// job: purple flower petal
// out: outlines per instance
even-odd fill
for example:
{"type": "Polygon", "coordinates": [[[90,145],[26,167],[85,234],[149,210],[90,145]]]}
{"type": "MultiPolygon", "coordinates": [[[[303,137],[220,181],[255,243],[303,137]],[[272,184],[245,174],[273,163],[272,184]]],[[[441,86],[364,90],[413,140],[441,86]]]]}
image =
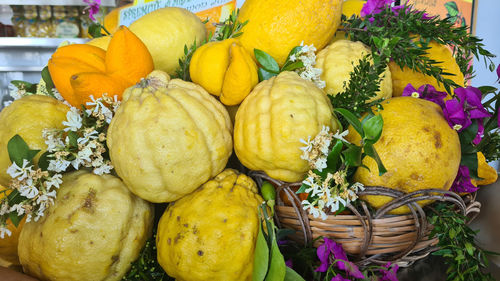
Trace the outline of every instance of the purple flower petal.
{"type": "Polygon", "coordinates": [[[321,272],[326,272],[330,266],[329,257],[332,252],[332,243],[335,244],[335,242],[334,241],[327,238],[324,238],[324,243],[317,248],[317,256],[321,263],[320,266],[314,271],[321,272]]]}
{"type": "Polygon", "coordinates": [[[415,93],[418,93],[420,98],[420,93],[416,90],[410,82],[404,89],[402,95],[403,96],[412,96],[414,92],[415,93]]]}
{"type": "Polygon", "coordinates": [[[476,119],[490,117],[491,115],[486,110],[482,104],[481,100],[482,98],[482,94],[480,90],[474,87],[469,86],[465,88],[459,88],[455,89],[455,95],[459,98],[462,103],[465,101],[464,108],[469,113],[470,119],[476,119]]]}
{"type": "Polygon", "coordinates": [[[448,122],[450,126],[450,127],[454,128],[455,125],[459,125],[462,127],[457,131],[461,131],[466,128],[472,123],[466,116],[465,112],[463,108],[463,103],[455,99],[451,99],[451,100],[446,101],[445,106],[443,109],[443,113],[445,118],[448,122]]]}
{"type": "Polygon", "coordinates": [[[338,274],[329,281],[350,281],[350,280],[343,277],[339,274],[338,274]]]}
{"type": "Polygon", "coordinates": [[[388,268],[387,269],[387,270],[380,269],[381,276],[379,280],[380,281],[398,281],[397,274],[396,274],[399,268],[400,267],[396,264],[391,264],[391,262],[388,262],[387,264],[382,267],[388,268]]]}
{"type": "Polygon", "coordinates": [[[293,269],[293,263],[292,259],[288,259],[290,260],[285,261],[285,265],[288,267],[293,269]]]}
{"type": "Polygon", "coordinates": [[[496,71],[498,79],[498,82],[500,82],[500,63],[497,67],[496,71]]]}
{"type": "Polygon", "coordinates": [[[375,14],[379,13],[384,9],[386,5],[390,5],[395,1],[393,0],[368,0],[364,5],[360,13],[360,17],[364,17],[370,14],[375,14]]]}
{"type": "Polygon", "coordinates": [[[89,5],[87,8],[85,8],[89,13],[89,18],[94,21],[96,20],[94,16],[95,15],[99,13],[99,8],[101,4],[101,0],[83,0],[83,2],[89,5]]]}
{"type": "Polygon", "coordinates": [[[478,121],[478,131],[475,138],[474,137],[473,143],[474,145],[478,145],[481,141],[484,133],[484,129],[483,120],[481,119],[479,120],[478,121]]]}
{"type": "Polygon", "coordinates": [[[449,191],[453,191],[459,193],[466,192],[464,193],[469,193],[474,192],[479,189],[478,187],[474,186],[471,182],[469,168],[466,166],[461,165],[460,167],[456,178],[449,191]]]}
{"type": "Polygon", "coordinates": [[[347,255],[346,254],[341,245],[342,244],[338,244],[334,242],[333,241],[332,249],[331,247],[335,259],[339,259],[341,260],[348,261],[347,255]]]}

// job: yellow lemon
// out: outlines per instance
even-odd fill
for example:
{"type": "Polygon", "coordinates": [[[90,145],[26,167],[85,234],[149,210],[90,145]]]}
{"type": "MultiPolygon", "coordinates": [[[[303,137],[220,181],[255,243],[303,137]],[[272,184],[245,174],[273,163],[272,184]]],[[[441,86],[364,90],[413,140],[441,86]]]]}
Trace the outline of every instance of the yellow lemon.
{"type": "Polygon", "coordinates": [[[109,34],[108,36],[104,36],[95,38],[87,42],[86,44],[92,45],[100,48],[104,50],[107,50],[108,47],[111,39],[111,37],[109,34]]]}
{"type": "Polygon", "coordinates": [[[249,53],[254,54],[254,49],[259,49],[264,51],[271,55],[281,65],[284,63],[288,54],[292,48],[299,45],[303,42],[306,45],[314,45],[319,50],[326,46],[333,36],[340,23],[342,0],[268,0],[264,1],[258,0],[246,0],[240,10],[239,20],[242,22],[249,20],[248,24],[242,29],[243,33],[239,40],[249,53]]]}
{"type": "MultiPolygon", "coordinates": [[[[410,97],[396,97],[382,102],[383,108],[378,114],[382,116],[384,124],[381,137],[374,146],[388,172],[380,176],[377,165],[371,157],[365,157],[362,163],[370,169],[360,167],[355,171],[354,180],[368,186],[382,186],[409,193],[417,190],[434,188],[448,190],[451,186],[457,174],[461,157],[460,143],[457,132],[450,127],[444,117],[441,108],[436,104],[426,100],[410,97]]],[[[362,198],[375,208],[379,208],[392,199],[385,196],[365,196],[362,198]]],[[[351,142],[360,145],[361,138],[354,129],[349,128],[350,133],[347,138],[351,142]]],[[[392,213],[402,213],[409,212],[408,207],[399,207],[392,213]]],[[[421,201],[420,204],[430,203],[421,201]]]]}
{"type": "Polygon", "coordinates": [[[498,174],[496,170],[486,162],[486,158],[482,152],[478,152],[477,154],[478,162],[478,176],[483,179],[481,180],[477,180],[471,179],[472,184],[476,186],[481,185],[486,185],[490,184],[495,183],[498,178],[498,174]]]}

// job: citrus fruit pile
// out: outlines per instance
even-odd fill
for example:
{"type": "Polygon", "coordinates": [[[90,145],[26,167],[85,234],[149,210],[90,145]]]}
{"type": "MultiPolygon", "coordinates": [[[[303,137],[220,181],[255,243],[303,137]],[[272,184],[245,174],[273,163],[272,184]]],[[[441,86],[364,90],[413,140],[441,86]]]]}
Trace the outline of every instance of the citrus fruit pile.
{"type": "MultiPolygon", "coordinates": [[[[327,128],[333,133],[350,132],[340,137],[355,145],[363,145],[364,138],[352,127],[342,129],[342,119],[330,101],[347,90],[354,70],[374,49],[339,35],[343,0],[246,0],[239,12],[237,22],[227,22],[210,37],[202,20],[187,10],[173,7],[159,9],[142,17],[128,27],[117,27],[116,11],[103,23],[112,34],[94,39],[86,44],[71,44],[59,47],[48,61],[50,80],[61,99],[38,94],[23,96],[0,112],[0,184],[9,190],[1,194],[5,199],[17,185],[21,195],[29,199],[49,202],[35,219],[30,216],[15,227],[10,219],[6,221],[11,236],[0,240],[0,259],[4,265],[21,265],[25,273],[42,280],[122,280],[152,234],[156,233],[157,261],[166,273],[177,280],[252,280],[254,258],[262,217],[258,211],[263,199],[255,182],[231,163],[236,161],[251,170],[262,171],[272,178],[287,182],[301,182],[312,168],[303,155],[304,145],[327,128]],[[38,149],[36,155],[15,166],[15,152],[11,140],[19,135],[31,150],[38,149]],[[40,185],[44,188],[28,193],[19,188],[27,177],[45,178],[53,179],[40,185]],[[52,185],[57,185],[57,194],[46,200],[52,185]],[[47,162],[51,164],[35,173],[36,167],[44,167],[47,162]],[[49,130],[58,130],[59,134],[49,135],[49,130]],[[23,165],[31,161],[33,168],[23,165]]],[[[365,157],[352,178],[361,184],[387,187],[406,192],[429,188],[449,189],[460,171],[461,147],[458,132],[449,125],[440,106],[430,101],[401,95],[409,82],[416,88],[428,84],[442,92],[443,86],[433,77],[390,62],[381,72],[379,89],[366,103],[379,102],[374,110],[383,120],[383,129],[374,147],[388,172],[381,174],[374,158],[365,157]]],[[[439,62],[444,72],[454,73],[454,84],[465,86],[464,76],[448,48],[431,41],[426,55],[439,62]]],[[[477,184],[496,182],[496,174],[480,152],[477,184]]],[[[344,15],[359,14],[364,1],[351,0],[344,3],[344,15]]],[[[361,198],[377,209],[391,199],[379,196],[361,198]]],[[[17,213],[30,214],[31,208],[25,206],[17,213]]],[[[409,212],[404,207],[394,213],[409,212]]]]}

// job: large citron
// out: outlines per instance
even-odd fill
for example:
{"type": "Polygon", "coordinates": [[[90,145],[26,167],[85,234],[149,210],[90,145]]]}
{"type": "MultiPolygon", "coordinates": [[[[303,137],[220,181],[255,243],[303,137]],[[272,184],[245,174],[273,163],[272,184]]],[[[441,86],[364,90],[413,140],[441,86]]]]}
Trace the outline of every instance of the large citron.
{"type": "Polygon", "coordinates": [[[134,33],[142,40],[147,47],[153,58],[154,64],[154,69],[164,71],[171,75],[175,73],[175,71],[179,65],[179,61],[184,55],[184,46],[190,46],[196,42],[198,47],[206,36],[206,30],[204,25],[197,16],[185,9],[173,7],[168,7],[156,10],[140,18],[131,24],[129,28],[134,33]]]}
{"type": "Polygon", "coordinates": [[[264,1],[260,0],[246,0],[240,10],[239,20],[242,22],[249,20],[248,24],[243,29],[243,33],[240,39],[241,44],[253,55],[255,49],[259,49],[266,52],[275,58],[280,65],[284,63],[289,52],[292,48],[301,44],[301,42],[307,45],[313,44],[320,51],[332,38],[340,23],[342,7],[342,0],[268,0],[264,1]]]}
{"type": "Polygon", "coordinates": [[[302,152],[300,148],[304,145],[299,140],[305,140],[318,134],[323,126],[328,126],[334,133],[337,129],[337,123],[332,113],[333,109],[327,95],[312,83],[301,78],[294,72],[282,72],[277,76],[259,83],[241,104],[236,114],[234,134],[235,151],[242,164],[253,170],[262,170],[275,179],[292,182],[302,180],[304,175],[309,170],[308,161],[301,159],[302,152]]]}
{"type": "MultiPolygon", "coordinates": [[[[417,89],[421,86],[427,84],[433,85],[438,91],[445,91],[445,86],[441,83],[438,84],[437,80],[433,77],[410,69],[406,66],[402,68],[393,61],[388,64],[391,72],[393,88],[393,96],[401,96],[405,87],[410,83],[417,89]]],[[[464,86],[464,76],[450,50],[445,46],[434,41],[430,41],[428,45],[430,48],[426,51],[429,58],[439,62],[436,66],[440,67],[443,72],[449,73],[452,75],[443,75],[444,78],[451,79],[460,86],[464,86]]]]}
{"type": "Polygon", "coordinates": [[[160,71],[154,71],[147,78],[137,85],[126,90],[123,102],[109,126],[107,143],[110,151],[110,156],[116,172],[123,180],[132,192],[142,198],[152,202],[167,202],[174,201],[189,193],[223,170],[232,152],[231,123],[228,113],[222,104],[198,85],[178,79],[169,80],[169,75],[160,71]]]}
{"type": "Polygon", "coordinates": [[[151,235],[153,223],[153,209],[152,205],[133,195],[119,178],[111,175],[104,175],[100,176],[81,170],[62,176],[63,183],[58,191],[54,204],[46,210],[44,216],[37,221],[32,221],[25,224],[21,232],[18,249],[20,261],[26,273],[39,279],[52,281],[61,280],[67,281],[96,280],[106,281],[121,280],[130,267],[132,262],[136,259],[147,238],[151,235]]]}
{"type": "Polygon", "coordinates": [[[69,109],[65,104],[51,97],[39,95],[30,95],[15,101],[10,105],[2,110],[0,114],[0,185],[7,186],[12,178],[6,173],[7,169],[11,164],[7,147],[7,144],[11,138],[17,134],[21,136],[31,149],[38,149],[42,150],[35,158],[35,163],[47,147],[42,136],[43,130],[47,128],[56,128],[61,129],[64,127],[62,123],[66,118],[66,114],[69,109]]]}
{"type": "MultiPolygon", "coordinates": [[[[377,113],[381,115],[384,121],[382,134],[378,142],[374,146],[387,170],[381,177],[376,162],[370,157],[364,158],[363,162],[368,168],[358,168],[354,176],[354,181],[360,182],[368,186],[383,186],[405,192],[412,192],[417,190],[434,188],[448,190],[451,186],[457,174],[461,157],[460,143],[457,132],[450,127],[444,117],[441,108],[433,102],[411,97],[395,97],[382,102],[383,110],[377,113]]],[[[392,200],[387,196],[364,196],[363,199],[377,209],[392,200]]],[[[349,128],[348,140],[359,145],[362,140],[353,128],[349,128]]],[[[392,213],[403,213],[409,211],[407,207],[399,207],[392,213]]],[[[429,203],[421,201],[420,204],[429,203]]]]}
{"type": "Polygon", "coordinates": [[[209,280],[244,281],[252,280],[255,245],[259,227],[258,206],[263,200],[259,194],[255,182],[247,176],[228,168],[194,192],[169,205],[158,225],[157,239],[158,261],[168,274],[178,280],[202,281],[209,280]]]}

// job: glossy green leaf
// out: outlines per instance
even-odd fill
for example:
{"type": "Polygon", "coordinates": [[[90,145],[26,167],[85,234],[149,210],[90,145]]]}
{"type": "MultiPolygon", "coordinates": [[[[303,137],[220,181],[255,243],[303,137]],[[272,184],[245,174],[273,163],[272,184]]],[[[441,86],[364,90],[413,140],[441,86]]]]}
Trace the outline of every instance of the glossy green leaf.
{"type": "Polygon", "coordinates": [[[329,153],[327,157],[327,166],[334,171],[338,170],[338,165],[341,159],[340,158],[341,152],[343,147],[343,143],[341,140],[337,140],[337,141],[330,152],[329,153]]]}
{"type": "Polygon", "coordinates": [[[472,142],[476,136],[478,131],[478,124],[477,120],[473,120],[471,125],[469,126],[461,132],[459,134],[460,140],[462,145],[468,144],[472,142]]]}
{"type": "Polygon", "coordinates": [[[255,281],[263,281],[266,276],[268,270],[269,262],[269,250],[268,245],[263,233],[262,223],[259,223],[260,226],[259,231],[257,238],[255,251],[254,254],[254,264],[252,280],[255,281]]]}
{"type": "Polygon", "coordinates": [[[362,137],[364,137],[363,128],[361,123],[359,120],[353,113],[346,109],[341,108],[338,108],[334,109],[334,111],[342,115],[353,127],[361,136],[362,137]]]}
{"type": "Polygon", "coordinates": [[[23,159],[25,159],[31,162],[31,161],[40,150],[30,150],[27,144],[22,138],[22,137],[16,134],[16,135],[12,137],[9,141],[7,145],[9,156],[11,161],[16,163],[20,168],[23,163],[23,159]]]}
{"type": "Polygon", "coordinates": [[[341,153],[345,156],[345,164],[348,166],[353,167],[357,167],[361,165],[362,163],[362,147],[351,145],[341,153]]]}
{"type": "Polygon", "coordinates": [[[363,123],[362,126],[364,133],[364,138],[371,140],[374,142],[378,141],[382,133],[383,127],[383,120],[381,115],[375,115],[363,123]]]}
{"type": "Polygon", "coordinates": [[[293,62],[289,61],[282,67],[281,71],[293,71],[300,68],[304,67],[304,65],[302,61],[297,61],[293,62]]]}
{"type": "Polygon", "coordinates": [[[77,133],[73,131],[69,131],[68,135],[69,141],[70,146],[76,148],[78,147],[78,139],[79,137],[77,133]]]}
{"type": "Polygon", "coordinates": [[[24,89],[29,93],[34,93],[36,92],[37,84],[33,84],[25,81],[17,80],[12,80],[10,83],[14,85],[15,87],[19,89],[20,88],[24,89]]]}
{"type": "Polygon", "coordinates": [[[40,156],[38,163],[38,167],[43,171],[47,171],[49,164],[48,154],[49,156],[50,152],[47,151],[40,156]]]}
{"type": "Polygon", "coordinates": [[[52,92],[52,90],[54,87],[54,85],[49,71],[48,66],[45,66],[42,71],[41,74],[41,76],[44,82],[45,82],[45,86],[47,90],[47,91],[51,96],[55,97],[52,92]]]}
{"type": "Polygon", "coordinates": [[[470,177],[474,179],[480,180],[482,178],[479,178],[477,170],[478,170],[478,162],[477,153],[468,153],[466,154],[462,154],[461,161],[460,165],[467,166],[469,169],[470,177]]]}
{"type": "Polygon", "coordinates": [[[259,68],[258,70],[258,74],[259,80],[260,82],[266,80],[267,80],[273,77],[278,75],[275,73],[269,72],[266,70],[262,68],[259,68]]]}
{"type": "Polygon", "coordinates": [[[365,144],[363,148],[365,153],[369,156],[373,158],[376,162],[378,167],[379,172],[379,176],[381,176],[387,172],[387,171],[380,158],[378,154],[372,144],[368,143],[366,144],[365,144]]]}
{"type": "Polygon", "coordinates": [[[309,186],[305,184],[302,184],[298,190],[297,189],[296,194],[304,193],[305,191],[309,186]]]}
{"type": "Polygon", "coordinates": [[[287,281],[304,281],[306,280],[302,277],[296,272],[291,268],[287,267],[286,266],[286,271],[284,280],[287,281]]]}
{"type": "Polygon", "coordinates": [[[269,267],[269,270],[265,279],[267,281],[283,281],[285,277],[286,271],[286,266],[283,255],[281,253],[279,248],[277,244],[276,237],[273,237],[271,244],[271,255],[269,267]]]}
{"type": "Polygon", "coordinates": [[[277,74],[280,70],[279,66],[275,59],[265,52],[261,50],[257,49],[254,49],[254,53],[256,58],[258,62],[262,67],[263,68],[269,72],[277,74]]]}
{"type": "Polygon", "coordinates": [[[15,227],[18,227],[19,224],[25,215],[24,214],[20,216],[18,216],[17,212],[12,212],[10,213],[9,214],[9,218],[15,227]]]}

